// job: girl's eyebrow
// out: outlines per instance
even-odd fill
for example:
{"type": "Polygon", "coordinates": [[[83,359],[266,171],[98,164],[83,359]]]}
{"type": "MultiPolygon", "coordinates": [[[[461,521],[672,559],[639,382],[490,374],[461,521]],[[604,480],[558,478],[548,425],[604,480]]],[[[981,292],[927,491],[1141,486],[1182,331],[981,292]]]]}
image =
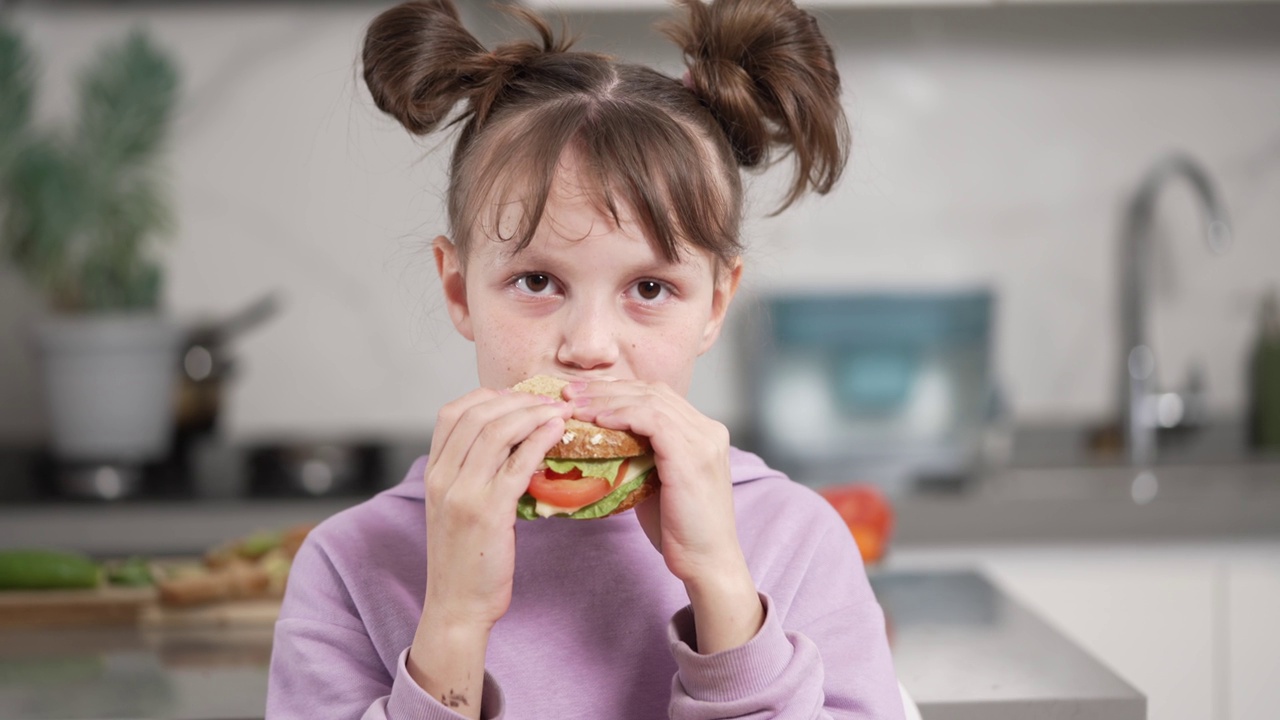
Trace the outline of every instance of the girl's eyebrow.
{"type": "MultiPolygon", "coordinates": [[[[514,265],[539,268],[552,269],[564,262],[564,258],[531,246],[514,252],[505,252],[499,255],[499,259],[494,265],[504,268],[514,265]]],[[[697,268],[689,261],[673,262],[660,257],[653,260],[642,261],[628,269],[629,274],[640,275],[662,275],[691,276],[698,272],[697,268]]]]}

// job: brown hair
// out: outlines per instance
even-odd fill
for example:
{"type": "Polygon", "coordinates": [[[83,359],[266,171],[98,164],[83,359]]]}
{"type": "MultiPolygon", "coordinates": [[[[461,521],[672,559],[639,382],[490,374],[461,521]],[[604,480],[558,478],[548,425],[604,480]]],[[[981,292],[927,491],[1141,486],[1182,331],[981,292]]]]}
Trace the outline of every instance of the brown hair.
{"type": "Polygon", "coordinates": [[[516,251],[527,246],[542,217],[560,156],[571,147],[594,184],[595,200],[617,220],[620,199],[668,259],[678,260],[683,240],[725,261],[738,256],[742,190],[738,167],[760,168],[793,154],[796,174],[778,213],[810,189],[826,194],[839,178],[847,156],[848,132],[839,98],[839,80],[832,51],[811,16],[789,0],[680,0],[689,13],[685,22],[666,22],[662,30],[682,48],[689,70],[683,81],[596,53],[570,51],[573,39],[556,38],[545,21],[529,11],[514,9],[537,33],[541,42],[516,41],[488,51],[462,25],[452,0],[413,0],[386,10],[369,25],[363,49],[364,77],[377,106],[414,134],[425,135],[445,126],[463,123],[451,161],[448,206],[451,234],[462,258],[487,206],[495,229],[501,205],[512,198],[524,204],[522,217],[513,235],[516,251]]]}

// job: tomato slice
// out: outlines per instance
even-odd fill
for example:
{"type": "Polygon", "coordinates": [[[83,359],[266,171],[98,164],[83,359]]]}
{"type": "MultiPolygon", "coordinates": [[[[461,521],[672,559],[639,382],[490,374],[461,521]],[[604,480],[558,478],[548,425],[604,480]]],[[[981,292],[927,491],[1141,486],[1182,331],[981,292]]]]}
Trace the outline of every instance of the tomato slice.
{"type": "Polygon", "coordinates": [[[559,507],[576,510],[599,501],[609,494],[626,475],[630,460],[622,462],[618,476],[611,483],[609,479],[594,477],[584,477],[580,468],[574,468],[568,473],[560,474],[548,468],[539,469],[532,477],[527,491],[537,500],[559,507]]]}
{"type": "Polygon", "coordinates": [[[545,469],[537,471],[532,477],[527,491],[537,500],[559,507],[577,509],[598,501],[608,495],[612,488],[610,482],[603,478],[550,479],[545,469]]]}

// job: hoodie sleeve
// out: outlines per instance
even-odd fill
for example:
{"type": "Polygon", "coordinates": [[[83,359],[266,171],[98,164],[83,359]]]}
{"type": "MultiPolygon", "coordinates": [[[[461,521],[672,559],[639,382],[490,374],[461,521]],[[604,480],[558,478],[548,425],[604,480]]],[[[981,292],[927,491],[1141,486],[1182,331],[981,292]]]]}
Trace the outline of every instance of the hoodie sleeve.
{"type": "MultiPolygon", "coordinates": [[[[321,717],[373,720],[465,720],[462,716],[425,692],[407,673],[408,647],[401,651],[390,669],[379,655],[353,606],[337,572],[317,545],[308,541],[296,557],[280,618],[276,623],[269,676],[266,720],[308,720],[321,717]]],[[[504,703],[502,693],[492,676],[486,671],[481,698],[481,718],[501,719],[504,703]]]]}
{"type": "Polygon", "coordinates": [[[872,593],[856,547],[845,526],[827,524],[784,616],[780,601],[761,592],[766,617],[760,631],[745,645],[709,655],[697,654],[695,618],[689,606],[676,613],[668,627],[669,641],[678,669],[672,684],[670,715],[673,720],[707,720],[727,718],[851,718],[883,720],[902,720],[904,712],[888,646],[883,612],[872,593]]]}

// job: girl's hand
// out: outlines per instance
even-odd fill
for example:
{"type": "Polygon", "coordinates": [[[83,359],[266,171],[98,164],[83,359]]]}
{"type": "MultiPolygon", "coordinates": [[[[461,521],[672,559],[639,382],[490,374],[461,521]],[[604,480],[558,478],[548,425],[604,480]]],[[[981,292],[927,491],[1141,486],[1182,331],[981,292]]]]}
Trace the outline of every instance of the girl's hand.
{"type": "Polygon", "coordinates": [[[664,385],[632,381],[601,381],[569,384],[563,394],[575,406],[575,416],[607,428],[628,430],[650,438],[661,483],[657,497],[636,506],[636,515],[647,536],[664,557],[668,569],[685,584],[695,616],[697,652],[708,654],[740,646],[752,639],[763,624],[764,610],[737,537],[729,462],[729,435],[725,426],[700,414],[681,396],[664,385]]]}
{"type": "Polygon", "coordinates": [[[480,388],[445,406],[439,413],[424,479],[426,492],[427,577],[423,624],[438,633],[459,631],[486,634],[510,606],[514,571],[516,507],[540,461],[561,436],[571,408],[566,402],[524,393],[502,392],[480,388]]]}
{"type": "Polygon", "coordinates": [[[664,385],[633,381],[599,381],[569,384],[563,394],[575,405],[574,416],[607,428],[628,430],[650,438],[661,484],[657,497],[635,507],[637,516],[650,541],[663,554],[668,569],[687,586],[743,574],[746,565],[737,536],[729,464],[729,433],[723,425],[702,415],[681,396],[664,385]]]}

